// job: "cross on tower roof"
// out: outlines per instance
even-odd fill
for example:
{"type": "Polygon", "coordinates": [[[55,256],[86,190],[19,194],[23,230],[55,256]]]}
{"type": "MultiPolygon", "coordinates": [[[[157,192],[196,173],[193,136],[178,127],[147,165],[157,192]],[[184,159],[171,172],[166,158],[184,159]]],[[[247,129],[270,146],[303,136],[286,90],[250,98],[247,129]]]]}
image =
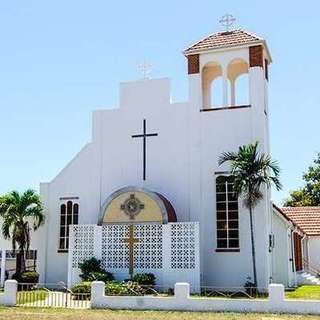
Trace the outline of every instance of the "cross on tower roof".
{"type": "Polygon", "coordinates": [[[143,76],[144,79],[148,79],[150,74],[152,65],[145,60],[143,61],[145,62],[138,64],[138,69],[142,72],[143,76]]]}
{"type": "Polygon", "coordinates": [[[230,14],[228,14],[228,13],[224,15],[219,21],[220,24],[226,27],[226,31],[229,31],[229,28],[233,25],[236,20],[234,16],[230,14]]]}

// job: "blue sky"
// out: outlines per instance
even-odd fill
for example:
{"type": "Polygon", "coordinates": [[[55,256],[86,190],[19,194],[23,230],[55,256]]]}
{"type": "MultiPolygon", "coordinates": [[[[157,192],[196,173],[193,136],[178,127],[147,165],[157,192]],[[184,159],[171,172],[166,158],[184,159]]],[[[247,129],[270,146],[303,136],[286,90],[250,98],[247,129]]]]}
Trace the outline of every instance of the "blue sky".
{"type": "Polygon", "coordinates": [[[267,2],[243,0],[206,1],[200,0],[191,2],[176,0],[149,1],[61,0],[50,1],[36,0],[20,0],[10,1],[0,0],[0,194],[13,189],[23,190],[28,187],[38,189],[39,181],[49,181],[79,150],[91,137],[91,110],[118,105],[118,82],[132,80],[141,77],[136,65],[145,58],[153,63],[152,77],[172,77],[173,96],[176,101],[187,99],[186,62],[180,51],[188,45],[211,32],[220,31],[219,18],[228,11],[238,18],[236,26],[249,30],[267,39],[274,62],[271,67],[270,77],[271,143],[273,157],[279,160],[282,170],[283,191],[272,195],[278,203],[287,196],[288,192],[302,184],[301,176],[320,149],[319,135],[320,101],[319,77],[320,72],[319,53],[320,5],[318,1],[278,1],[272,0],[267,2]]]}

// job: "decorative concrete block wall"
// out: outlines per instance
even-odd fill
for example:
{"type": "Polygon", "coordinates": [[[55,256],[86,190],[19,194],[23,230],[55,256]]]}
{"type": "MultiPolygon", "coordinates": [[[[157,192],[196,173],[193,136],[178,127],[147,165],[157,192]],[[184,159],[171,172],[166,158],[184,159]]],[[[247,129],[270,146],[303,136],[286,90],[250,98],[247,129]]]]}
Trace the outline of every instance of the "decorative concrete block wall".
{"type": "MultiPolygon", "coordinates": [[[[154,273],[156,277],[157,285],[173,288],[176,282],[188,282],[191,286],[191,291],[200,291],[199,224],[195,222],[185,222],[183,223],[153,224],[142,224],[134,227],[134,238],[138,240],[134,245],[134,272],[149,272],[154,273]]],[[[128,245],[125,240],[129,234],[129,225],[110,225],[101,226],[91,225],[81,225],[73,226],[70,236],[70,243],[68,269],[68,283],[69,287],[80,281],[79,275],[80,271],[78,267],[81,262],[87,259],[94,257],[101,260],[104,269],[114,274],[116,280],[124,280],[129,278],[129,252],[128,245]]]]}
{"type": "Polygon", "coordinates": [[[197,298],[190,297],[190,285],[187,283],[176,283],[174,290],[174,297],[134,296],[105,296],[105,284],[102,282],[93,282],[91,293],[91,308],[131,309],[129,310],[172,310],[195,311],[211,311],[220,312],[224,311],[241,312],[260,312],[283,313],[312,314],[320,314],[320,301],[290,300],[284,299],[284,286],[280,284],[271,284],[269,287],[269,299],[233,299],[197,298]]]}

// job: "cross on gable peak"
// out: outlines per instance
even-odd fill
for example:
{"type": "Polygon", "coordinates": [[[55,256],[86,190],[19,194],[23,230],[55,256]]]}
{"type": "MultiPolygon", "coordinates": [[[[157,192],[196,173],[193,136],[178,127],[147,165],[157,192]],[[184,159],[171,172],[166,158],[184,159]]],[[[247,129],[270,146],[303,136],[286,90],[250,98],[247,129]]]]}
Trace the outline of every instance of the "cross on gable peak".
{"type": "Polygon", "coordinates": [[[146,60],[145,59],[142,63],[138,64],[138,68],[142,74],[143,75],[143,79],[148,79],[150,78],[150,74],[152,69],[152,65],[146,60]]]}
{"type": "Polygon", "coordinates": [[[235,23],[236,19],[232,14],[226,13],[219,21],[220,24],[226,28],[226,30],[224,31],[228,32],[231,26],[235,23]]]}

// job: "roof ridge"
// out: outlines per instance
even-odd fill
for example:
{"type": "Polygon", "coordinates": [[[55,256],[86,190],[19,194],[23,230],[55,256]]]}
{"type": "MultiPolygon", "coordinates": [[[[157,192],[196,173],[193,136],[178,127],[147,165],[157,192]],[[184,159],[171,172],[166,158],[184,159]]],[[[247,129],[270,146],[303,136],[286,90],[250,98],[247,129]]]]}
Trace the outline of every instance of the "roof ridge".
{"type": "MultiPolygon", "coordinates": [[[[205,36],[204,36],[199,40],[190,45],[184,50],[182,51],[184,52],[197,45],[203,41],[215,35],[219,34],[226,33],[226,31],[221,31],[217,32],[211,33],[205,36]]],[[[236,31],[237,29],[233,30],[228,32],[236,31]]]]}
{"type": "Polygon", "coordinates": [[[265,39],[261,37],[252,32],[248,31],[245,29],[239,28],[239,30],[245,33],[258,39],[259,40],[263,41],[265,39]]]}
{"type": "Polygon", "coordinates": [[[285,207],[282,207],[282,209],[287,210],[293,210],[308,209],[320,209],[320,206],[300,206],[298,207],[289,206],[285,207]]]}
{"type": "Polygon", "coordinates": [[[225,40],[226,47],[227,45],[233,46],[238,43],[239,45],[244,44],[248,44],[255,41],[264,41],[264,39],[260,37],[255,34],[241,28],[237,28],[229,31],[222,31],[211,33],[197,41],[188,46],[183,52],[188,53],[189,51],[205,49],[206,47],[210,48],[216,48],[223,47],[223,41],[225,40]],[[223,39],[223,37],[228,37],[230,38],[223,39]],[[231,36],[234,35],[234,40],[231,36]],[[209,41],[209,44],[204,43],[209,41]],[[202,44],[203,48],[200,48],[202,44]],[[210,43],[211,40],[211,45],[210,43]]]}

